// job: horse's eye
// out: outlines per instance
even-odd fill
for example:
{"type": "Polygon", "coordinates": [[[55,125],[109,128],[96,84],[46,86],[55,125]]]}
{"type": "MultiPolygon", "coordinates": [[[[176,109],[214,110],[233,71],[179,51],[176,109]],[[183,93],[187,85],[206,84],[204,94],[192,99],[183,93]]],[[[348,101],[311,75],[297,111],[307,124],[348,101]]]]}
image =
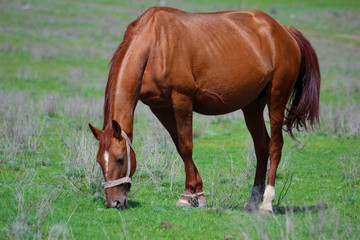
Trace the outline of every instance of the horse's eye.
{"type": "Polygon", "coordinates": [[[124,160],[122,156],[121,158],[119,158],[117,159],[117,163],[120,165],[124,165],[124,160]]]}

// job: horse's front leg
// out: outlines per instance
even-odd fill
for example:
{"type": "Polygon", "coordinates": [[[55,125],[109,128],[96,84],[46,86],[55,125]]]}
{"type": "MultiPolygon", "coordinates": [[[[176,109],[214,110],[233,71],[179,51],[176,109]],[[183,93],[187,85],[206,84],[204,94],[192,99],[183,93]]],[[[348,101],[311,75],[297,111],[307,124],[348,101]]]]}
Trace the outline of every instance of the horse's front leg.
{"type": "Polygon", "coordinates": [[[177,147],[178,151],[184,162],[185,168],[186,177],[185,184],[185,190],[176,204],[176,206],[188,206],[188,205],[201,207],[205,207],[207,203],[206,198],[203,192],[203,183],[200,175],[198,171],[192,158],[193,150],[193,136],[192,132],[193,114],[193,102],[189,97],[179,93],[173,93],[172,99],[173,103],[174,115],[176,122],[176,127],[178,135],[178,139],[175,143],[177,147]]]}
{"type": "Polygon", "coordinates": [[[184,163],[185,167],[186,180],[185,181],[185,191],[180,195],[180,199],[176,202],[175,206],[189,206],[206,207],[207,201],[203,191],[203,182],[192,158],[193,148],[192,131],[193,109],[193,103],[190,97],[184,95],[176,92],[172,93],[172,109],[164,109],[155,107],[151,107],[151,109],[170,134],[184,163]]]}

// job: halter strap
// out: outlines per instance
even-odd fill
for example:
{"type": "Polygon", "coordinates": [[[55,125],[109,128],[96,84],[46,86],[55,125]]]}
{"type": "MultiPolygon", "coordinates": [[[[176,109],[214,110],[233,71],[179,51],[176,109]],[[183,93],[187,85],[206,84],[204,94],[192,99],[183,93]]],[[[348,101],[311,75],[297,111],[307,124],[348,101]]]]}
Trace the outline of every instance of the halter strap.
{"type": "Polygon", "coordinates": [[[125,177],[116,180],[105,182],[103,184],[105,189],[108,188],[120,185],[126,183],[130,183],[132,182],[130,176],[131,167],[131,163],[130,148],[133,149],[132,145],[130,140],[124,131],[122,129],[121,133],[125,140],[126,140],[127,156],[128,163],[127,164],[127,173],[125,177]]]}

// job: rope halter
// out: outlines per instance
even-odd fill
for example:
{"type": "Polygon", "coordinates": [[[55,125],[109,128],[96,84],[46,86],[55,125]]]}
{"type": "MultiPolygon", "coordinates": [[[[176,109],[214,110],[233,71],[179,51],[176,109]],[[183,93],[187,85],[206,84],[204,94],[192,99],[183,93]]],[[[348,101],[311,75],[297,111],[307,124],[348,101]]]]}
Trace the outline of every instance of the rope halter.
{"type": "Polygon", "coordinates": [[[133,148],[130,140],[126,134],[122,129],[121,132],[121,133],[125,140],[126,140],[127,158],[128,162],[127,165],[127,173],[125,177],[116,180],[105,182],[103,184],[105,189],[120,185],[126,183],[131,183],[132,182],[130,176],[131,167],[131,163],[130,148],[133,150],[133,148]]]}

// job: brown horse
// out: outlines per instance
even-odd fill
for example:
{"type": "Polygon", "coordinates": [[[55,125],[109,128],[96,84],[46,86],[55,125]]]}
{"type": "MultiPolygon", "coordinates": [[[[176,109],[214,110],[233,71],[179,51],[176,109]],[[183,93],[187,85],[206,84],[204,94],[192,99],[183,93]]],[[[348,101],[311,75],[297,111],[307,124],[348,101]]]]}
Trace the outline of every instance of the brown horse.
{"type": "Polygon", "coordinates": [[[253,138],[257,160],[255,179],[250,201],[245,210],[256,211],[260,202],[264,200],[259,210],[262,214],[272,213],[272,203],[275,197],[275,178],[283,145],[282,126],[286,125],[286,129],[293,137],[292,128],[305,128],[318,122],[320,81],[320,72],[316,53],[306,38],[297,29],[281,24],[265,13],[259,10],[245,11],[231,11],[211,13],[190,13],[167,7],[155,7],[148,10],[140,17],[128,26],[123,41],[113,55],[105,93],[104,120],[102,131],[90,125],[90,129],[99,141],[97,160],[101,165],[105,179],[106,207],[126,208],[128,206],[126,198],[136,166],[135,153],[131,150],[134,110],[139,99],[146,104],[169,132],[184,163],[186,176],[185,189],[176,205],[206,207],[206,199],[203,192],[203,182],[192,158],[193,148],[192,123],[193,111],[207,115],[216,115],[229,113],[239,109],[243,111],[247,127],[253,138]],[[265,105],[268,105],[271,131],[269,138],[264,122],[263,113],[265,105]],[[265,180],[269,156],[270,167],[265,190],[265,180]]]}

